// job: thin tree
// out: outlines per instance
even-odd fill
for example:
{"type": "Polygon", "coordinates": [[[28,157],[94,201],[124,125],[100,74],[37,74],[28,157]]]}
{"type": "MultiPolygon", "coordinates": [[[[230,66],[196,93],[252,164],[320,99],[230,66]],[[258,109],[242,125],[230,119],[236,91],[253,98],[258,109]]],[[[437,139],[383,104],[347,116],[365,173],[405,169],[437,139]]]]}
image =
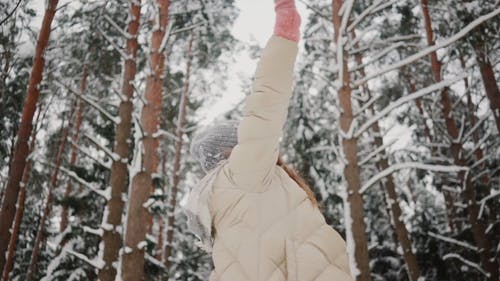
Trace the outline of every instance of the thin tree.
{"type": "MultiPolygon", "coordinates": [[[[395,231],[397,240],[401,246],[403,253],[403,257],[407,265],[409,278],[412,281],[418,281],[420,275],[420,271],[416,257],[412,249],[412,245],[408,231],[402,219],[402,211],[399,204],[398,196],[396,192],[393,175],[389,174],[382,183],[385,189],[385,193],[392,223],[395,231]]],[[[378,120],[371,126],[374,133],[374,142],[377,148],[382,148],[381,155],[376,164],[379,171],[383,171],[389,168],[388,156],[387,155],[385,149],[383,149],[384,144],[378,120]]],[[[359,52],[355,54],[355,59],[358,66],[363,66],[363,59],[361,53],[359,52]]],[[[368,97],[372,96],[367,83],[361,85],[362,89],[368,97]]],[[[366,76],[364,67],[360,67],[359,72],[362,77],[366,76]]],[[[356,37],[355,32],[351,31],[354,40],[356,37]]],[[[374,112],[375,110],[373,104],[369,108],[374,112]]],[[[357,42],[354,47],[358,48],[357,42]]]]}
{"type": "Polygon", "coordinates": [[[41,248],[41,244],[45,242],[45,225],[48,218],[52,209],[53,197],[53,191],[56,187],[58,183],[58,178],[68,137],[72,126],[71,127],[73,116],[74,110],[74,106],[73,106],[66,126],[61,137],[60,142],[54,163],[54,169],[52,173],[48,188],[48,194],[46,199],[45,204],[38,226],[31,256],[25,281],[31,281],[36,273],[36,271],[38,260],[39,252],[41,248]]]}
{"type": "MultiPolygon", "coordinates": [[[[486,93],[486,95],[489,101],[491,110],[493,114],[499,135],[500,133],[500,91],[498,85],[496,81],[494,69],[491,61],[486,51],[485,42],[482,40],[474,40],[472,45],[474,50],[477,63],[479,66],[481,76],[486,93]]],[[[478,28],[481,34],[486,34],[485,28],[480,26],[478,28]]]]}
{"type": "Polygon", "coordinates": [[[103,225],[109,226],[103,228],[103,236],[102,241],[103,245],[102,258],[104,265],[98,272],[99,281],[114,281],[116,276],[117,271],[114,264],[118,262],[119,251],[122,245],[122,240],[120,228],[122,223],[122,216],[124,205],[123,196],[126,191],[128,180],[128,163],[130,146],[129,145],[131,132],[133,105],[132,100],[134,92],[134,88],[133,83],[137,70],[136,60],[138,47],[137,37],[140,24],[140,16],[141,4],[140,0],[129,1],[129,15],[127,31],[128,36],[125,51],[126,56],[123,63],[123,70],[121,96],[121,102],[118,109],[120,121],[116,127],[113,153],[118,156],[113,161],[111,168],[110,177],[111,198],[105,207],[105,212],[106,216],[103,217],[103,225]]]}
{"type": "Polygon", "coordinates": [[[169,269],[171,265],[172,245],[174,235],[175,213],[177,202],[178,187],[180,180],[181,161],[182,153],[184,131],[186,120],[186,115],[188,99],[188,95],[190,90],[190,84],[189,82],[191,73],[193,41],[194,37],[191,33],[188,49],[188,59],[186,67],[186,75],[181,100],[179,104],[179,113],[177,121],[177,125],[176,134],[177,138],[173,170],[173,176],[167,214],[168,215],[167,226],[167,230],[165,250],[165,255],[164,259],[166,268],[169,269]]]}
{"type": "Polygon", "coordinates": [[[148,229],[148,224],[143,222],[149,222],[151,215],[146,204],[153,189],[153,177],[157,174],[159,158],[158,151],[158,133],[160,126],[160,117],[162,109],[162,88],[164,76],[165,55],[162,49],[164,48],[163,44],[167,31],[168,17],[170,0],[156,0],[156,12],[154,28],[151,38],[151,45],[150,62],[151,70],[147,78],[145,96],[145,103],[142,110],[141,121],[141,127],[143,131],[142,143],[137,143],[144,149],[135,157],[140,157],[141,163],[141,169],[134,175],[130,186],[129,201],[126,218],[126,227],[125,231],[124,244],[127,249],[132,249],[129,251],[125,251],[122,257],[122,279],[125,281],[131,281],[142,280],[144,274],[145,240],[148,229]]]}
{"type": "MultiPolygon", "coordinates": [[[[80,133],[80,129],[82,122],[82,117],[83,109],[84,105],[81,99],[78,99],[76,107],[76,118],[72,138],[72,144],[71,148],[69,166],[72,167],[75,165],[77,158],[77,144],[79,139],[80,133]]],[[[65,204],[62,209],[61,215],[60,230],[62,232],[66,229],[68,222],[68,210],[65,204]]],[[[87,74],[87,65],[84,63],[83,68],[82,79],[80,85],[80,94],[83,95],[86,89],[87,74]]],[[[72,190],[72,182],[73,181],[69,180],[64,193],[64,198],[68,198],[72,190]]]]}
{"type": "MultiPolygon", "coordinates": [[[[21,221],[23,217],[25,208],[26,191],[26,187],[29,181],[30,177],[33,160],[29,159],[26,164],[21,183],[21,188],[19,193],[19,197],[17,203],[17,207],[14,222],[12,228],[12,233],[8,248],[5,265],[3,271],[2,275],[1,280],[5,281],[9,281],[9,275],[11,271],[13,266],[15,249],[16,247],[19,234],[19,230],[21,225],[21,221]]],[[[30,153],[33,153],[35,147],[36,141],[36,137],[39,125],[35,125],[35,128],[32,132],[30,146],[30,153]]],[[[36,119],[35,124],[38,124],[40,119],[42,109],[39,107],[36,119]]]]}
{"type": "Polygon", "coordinates": [[[15,216],[16,208],[15,204],[18,198],[19,190],[29,151],[28,141],[31,134],[34,114],[40,93],[39,86],[42,80],[45,62],[44,55],[49,39],[51,30],[51,26],[56,10],[58,0],[49,0],[47,4],[40,31],[38,38],[34,60],[22,113],[21,121],[18,129],[17,138],[9,171],[9,176],[3,197],[0,213],[0,271],[4,269],[6,253],[11,236],[11,227],[15,216]]]}
{"type": "Polygon", "coordinates": [[[363,200],[360,190],[361,185],[360,180],[360,169],[358,161],[358,146],[356,137],[349,134],[354,119],[351,96],[350,80],[348,66],[348,54],[343,45],[343,39],[346,34],[342,22],[347,22],[350,13],[345,13],[341,17],[340,10],[344,3],[344,0],[332,0],[332,4],[334,32],[334,41],[337,46],[337,54],[339,69],[341,87],[338,91],[338,95],[339,103],[342,109],[339,122],[342,137],[341,144],[345,158],[344,177],[347,184],[346,189],[346,198],[345,202],[347,242],[352,245],[353,254],[350,259],[356,261],[351,263],[351,270],[357,281],[371,281],[368,246],[366,234],[366,226],[364,221],[363,200]]]}
{"type": "MultiPolygon", "coordinates": [[[[471,227],[473,237],[479,250],[478,253],[480,258],[481,264],[489,274],[488,281],[498,281],[498,267],[494,258],[489,255],[492,249],[491,242],[488,238],[485,232],[486,228],[484,224],[479,218],[479,207],[476,200],[476,193],[473,187],[470,175],[464,171],[458,173],[460,182],[464,184],[464,189],[460,194],[467,207],[467,213],[471,227]]],[[[452,104],[450,94],[448,88],[442,88],[441,94],[442,115],[445,121],[448,134],[452,140],[457,140],[450,143],[450,150],[455,164],[459,166],[465,166],[466,162],[464,158],[464,152],[457,125],[452,113],[452,104]]],[[[431,19],[429,13],[427,0],[420,0],[424,19],[427,41],[430,46],[435,45],[431,19]]],[[[442,80],[441,75],[441,63],[438,59],[436,51],[430,53],[432,71],[436,84],[442,80]]]]}

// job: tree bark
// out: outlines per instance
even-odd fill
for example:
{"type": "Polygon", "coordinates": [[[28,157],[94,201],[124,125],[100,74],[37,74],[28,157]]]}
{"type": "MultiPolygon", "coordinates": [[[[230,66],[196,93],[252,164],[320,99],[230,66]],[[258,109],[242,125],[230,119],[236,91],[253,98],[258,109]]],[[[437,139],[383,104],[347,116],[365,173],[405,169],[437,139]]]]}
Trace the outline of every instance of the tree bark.
{"type": "MultiPolygon", "coordinates": [[[[69,167],[71,168],[75,165],[77,158],[77,145],[79,138],[80,128],[82,123],[83,103],[81,99],[78,98],[76,112],[77,110],[74,130],[72,138],[72,143],[70,155],[69,167]]],[[[66,228],[68,224],[68,210],[66,206],[63,206],[61,217],[60,228],[60,232],[63,232],[66,228]]],[[[84,63],[83,67],[82,80],[81,79],[80,92],[82,96],[85,92],[86,88],[87,72],[87,67],[84,63]]],[[[72,183],[69,179],[66,189],[64,193],[64,198],[68,198],[72,190],[72,183]]]]}
{"type": "MultiPolygon", "coordinates": [[[[469,174],[463,171],[458,173],[459,181],[465,184],[464,189],[460,194],[467,207],[467,213],[471,226],[472,234],[478,248],[478,253],[480,258],[481,266],[489,273],[488,281],[498,281],[498,268],[494,258],[490,254],[492,247],[490,241],[485,232],[486,228],[484,224],[478,219],[479,209],[476,199],[476,193],[473,187],[469,174]]],[[[447,131],[452,140],[459,138],[459,133],[456,122],[452,115],[452,105],[450,96],[447,88],[444,88],[441,93],[442,114],[445,120],[447,131]]],[[[421,4],[423,13],[427,39],[427,41],[430,46],[434,45],[433,36],[432,24],[427,5],[427,0],[421,0],[421,4]]],[[[450,148],[454,161],[454,165],[465,166],[467,162],[463,159],[464,155],[461,141],[451,143],[450,148]]],[[[437,83],[441,81],[441,63],[437,58],[436,52],[431,52],[431,64],[435,82],[437,83]]]]}
{"type": "Polygon", "coordinates": [[[167,269],[171,266],[170,258],[172,253],[172,245],[174,233],[175,217],[175,212],[177,201],[178,186],[180,181],[180,165],[182,154],[183,138],[186,119],[186,112],[188,100],[188,96],[190,89],[190,85],[189,81],[191,72],[192,56],[193,35],[191,35],[188,48],[188,59],[186,69],[186,74],[183,92],[179,106],[179,113],[176,133],[177,137],[173,171],[172,190],[171,188],[170,199],[168,206],[168,217],[166,241],[165,252],[165,265],[167,269]]]}
{"type": "MultiPolygon", "coordinates": [[[[1,280],[5,281],[9,281],[9,276],[13,266],[14,258],[14,254],[17,243],[21,222],[24,214],[25,207],[26,189],[30,176],[32,164],[32,160],[28,160],[26,164],[25,169],[23,173],[23,177],[20,186],[20,190],[18,199],[16,212],[14,222],[12,228],[12,234],[9,242],[5,265],[3,271],[2,275],[1,280]]],[[[31,136],[30,149],[31,154],[34,150],[36,142],[37,129],[38,125],[35,125],[35,128],[32,132],[31,136]]],[[[41,113],[41,108],[39,107],[36,119],[35,124],[38,124],[41,113]]]]}
{"type": "Polygon", "coordinates": [[[44,65],[44,53],[48,43],[51,30],[51,24],[55,14],[58,0],[49,0],[47,4],[36,46],[36,50],[30,79],[23,107],[23,110],[14,151],[9,172],[9,176],[3,197],[0,215],[0,271],[3,270],[5,263],[5,255],[11,236],[10,232],[16,209],[15,205],[18,198],[21,182],[26,163],[26,159],[29,153],[28,141],[31,134],[33,117],[40,92],[38,88],[42,80],[44,65]]]}
{"type": "Polygon", "coordinates": [[[125,281],[133,281],[142,280],[144,275],[144,262],[147,227],[143,222],[149,222],[151,215],[145,203],[148,201],[150,195],[153,190],[153,177],[157,174],[159,158],[158,153],[158,138],[156,135],[160,126],[160,117],[162,109],[162,87],[164,75],[165,56],[160,47],[167,30],[169,8],[170,0],[156,0],[158,17],[154,17],[160,21],[155,23],[156,28],[153,31],[151,39],[151,50],[150,59],[151,71],[147,79],[145,97],[146,101],[143,108],[141,118],[141,123],[144,134],[142,141],[143,153],[141,157],[142,165],[142,169],[133,177],[130,190],[129,203],[127,212],[124,245],[132,251],[123,253],[122,262],[122,270],[123,274],[122,279],[125,281]]]}
{"type": "Polygon", "coordinates": [[[134,93],[134,88],[133,83],[137,70],[136,62],[138,47],[137,37],[140,24],[140,15],[141,5],[140,0],[129,2],[129,20],[127,32],[130,36],[126,42],[125,52],[127,56],[124,61],[123,70],[121,96],[122,100],[119,106],[118,112],[120,121],[116,128],[114,147],[113,152],[120,158],[113,161],[110,173],[110,178],[111,198],[107,203],[105,209],[105,216],[103,216],[103,235],[102,241],[104,245],[101,258],[104,262],[104,266],[99,270],[98,275],[99,280],[104,281],[114,281],[117,273],[116,268],[114,264],[118,263],[119,251],[122,245],[122,240],[120,227],[122,223],[122,216],[124,205],[123,197],[127,189],[128,179],[129,145],[131,133],[133,105],[132,100],[134,93]]]}
{"type": "Polygon", "coordinates": [[[31,281],[36,272],[40,247],[40,243],[44,243],[45,238],[46,238],[44,234],[45,230],[45,224],[50,213],[52,208],[53,198],[53,189],[57,186],[58,180],[58,176],[60,168],[63,158],[64,152],[71,127],[73,114],[74,112],[74,106],[71,112],[69,120],[68,118],[68,123],[64,131],[58,150],[55,161],[54,168],[49,185],[48,196],[47,196],[45,204],[40,221],[39,222],[34,244],[26,277],[25,281],[31,281]]]}
{"type": "MultiPolygon", "coordinates": [[[[366,233],[366,226],[364,221],[363,200],[360,190],[360,171],[357,156],[358,152],[357,139],[351,136],[350,138],[341,137],[342,146],[347,163],[344,169],[344,177],[347,183],[346,192],[346,204],[344,207],[347,215],[351,214],[349,219],[346,216],[347,242],[353,244],[354,255],[355,265],[356,268],[350,268],[357,281],[371,281],[368,247],[366,233]]],[[[340,130],[347,133],[351,126],[354,118],[351,101],[350,77],[349,77],[347,52],[342,47],[342,66],[343,78],[342,85],[338,93],[339,103],[342,109],[340,117],[340,130]]],[[[339,15],[339,11],[344,1],[342,0],[332,0],[333,20],[335,34],[334,39],[335,43],[339,45],[339,40],[345,31],[340,29],[342,19],[339,15]]]]}

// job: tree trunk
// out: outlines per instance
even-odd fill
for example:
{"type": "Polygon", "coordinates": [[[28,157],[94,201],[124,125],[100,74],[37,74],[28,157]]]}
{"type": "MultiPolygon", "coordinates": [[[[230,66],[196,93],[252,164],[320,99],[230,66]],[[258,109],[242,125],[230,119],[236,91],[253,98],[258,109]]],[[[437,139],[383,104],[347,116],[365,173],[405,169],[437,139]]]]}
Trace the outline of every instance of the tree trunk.
{"type": "Polygon", "coordinates": [[[40,247],[40,243],[44,243],[45,238],[46,238],[44,234],[45,230],[45,224],[49,215],[51,211],[53,200],[53,189],[57,186],[59,170],[63,159],[64,152],[71,127],[73,114],[74,112],[74,106],[71,112],[69,120],[68,118],[68,123],[64,131],[58,150],[55,161],[54,168],[49,185],[48,195],[46,200],[44,209],[39,223],[35,240],[25,281],[31,281],[36,272],[40,247]]]}
{"type": "Polygon", "coordinates": [[[173,181],[170,196],[170,201],[168,205],[168,217],[167,230],[165,254],[165,265],[167,269],[171,267],[170,259],[172,252],[172,245],[174,233],[175,215],[175,211],[177,203],[177,197],[178,187],[180,180],[180,163],[182,155],[183,138],[186,119],[186,112],[188,100],[188,95],[190,90],[190,86],[189,82],[191,71],[192,55],[193,35],[191,35],[188,50],[188,59],[186,69],[186,74],[183,92],[179,106],[179,113],[176,134],[177,135],[176,148],[173,171],[173,181]]]}
{"type": "MultiPolygon", "coordinates": [[[[467,213],[474,239],[479,250],[478,252],[482,267],[489,273],[488,281],[498,281],[498,269],[494,257],[490,257],[491,247],[490,241],[485,233],[486,227],[478,218],[479,210],[476,199],[476,193],[473,187],[469,173],[462,171],[458,174],[460,182],[464,183],[465,187],[461,194],[461,196],[467,207],[467,213]]],[[[457,125],[452,115],[452,105],[450,96],[447,88],[444,88],[441,93],[442,114],[445,120],[447,131],[449,135],[452,139],[457,139],[459,135],[457,125]]],[[[428,43],[430,46],[434,45],[433,36],[432,25],[427,5],[427,0],[421,0],[421,4],[423,12],[427,38],[428,43]]],[[[465,166],[466,162],[463,158],[463,148],[461,142],[452,142],[450,146],[451,153],[453,157],[455,165],[465,166]]],[[[440,75],[441,64],[437,57],[436,51],[431,54],[431,64],[435,82],[437,83],[441,81],[441,73],[440,75]]]]}
{"type": "Polygon", "coordinates": [[[500,91],[496,81],[495,75],[493,67],[489,58],[482,47],[482,43],[478,43],[473,45],[476,56],[476,60],[479,66],[482,79],[485,90],[490,103],[490,107],[493,113],[495,120],[498,132],[500,133],[500,91]]]}
{"type": "MultiPolygon", "coordinates": [[[[386,196],[388,197],[389,207],[391,211],[392,222],[394,225],[398,240],[403,250],[403,256],[408,268],[408,273],[410,281],[418,281],[420,274],[419,266],[415,255],[412,250],[412,245],[409,234],[403,221],[402,220],[402,213],[396,191],[393,177],[390,175],[386,177],[384,184],[386,191],[386,196]]],[[[372,127],[375,134],[375,143],[377,147],[383,146],[383,140],[380,134],[380,129],[377,121],[372,127]]],[[[390,167],[384,150],[384,154],[377,163],[378,169],[382,171],[390,167]]]]}
{"type": "Polygon", "coordinates": [[[124,61],[123,70],[121,96],[122,100],[119,106],[118,112],[120,121],[116,128],[114,147],[113,152],[120,158],[113,161],[110,173],[110,178],[111,198],[107,203],[105,209],[105,214],[102,225],[107,225],[103,229],[103,234],[102,243],[104,244],[101,258],[104,262],[104,266],[99,270],[98,275],[99,280],[104,281],[114,281],[117,273],[116,267],[114,264],[118,263],[119,251],[122,245],[122,240],[120,227],[122,223],[122,216],[124,205],[123,197],[126,192],[128,180],[129,145],[131,133],[132,117],[133,107],[132,100],[134,92],[134,88],[133,83],[137,70],[136,60],[138,47],[137,37],[140,24],[140,15],[141,5],[140,0],[129,2],[129,20],[127,33],[130,35],[126,42],[125,52],[127,56],[124,61]]]}
{"type": "MultiPolygon", "coordinates": [[[[371,281],[368,249],[366,233],[366,226],[364,221],[363,200],[360,190],[360,171],[357,156],[358,152],[357,139],[354,137],[347,138],[343,137],[341,141],[345,157],[347,162],[344,171],[344,177],[347,183],[346,190],[346,204],[344,206],[346,214],[346,230],[347,242],[351,245],[354,252],[348,254],[354,254],[350,259],[355,260],[355,264],[351,262],[351,270],[357,281],[371,281]]],[[[354,119],[351,101],[351,96],[350,79],[347,65],[348,65],[347,52],[342,48],[342,56],[343,62],[337,62],[342,64],[343,79],[342,86],[338,92],[339,103],[342,109],[340,117],[340,129],[347,134],[354,119]]],[[[332,0],[334,32],[335,30],[334,40],[337,45],[345,31],[340,29],[342,19],[339,15],[339,11],[344,1],[342,0],[332,0]]]]}
{"type": "Polygon", "coordinates": [[[44,53],[48,43],[51,30],[51,24],[55,13],[58,0],[49,0],[47,4],[43,20],[36,47],[36,51],[29,83],[23,107],[23,110],[14,151],[9,171],[9,176],[3,197],[0,215],[0,271],[3,270],[5,263],[5,255],[11,236],[11,228],[14,218],[16,210],[16,204],[20,188],[20,183],[22,179],[26,163],[26,159],[29,153],[28,141],[31,134],[33,117],[40,92],[38,88],[42,80],[44,64],[44,53]]]}
{"type": "MultiPolygon", "coordinates": [[[[396,235],[397,240],[403,249],[403,256],[408,268],[408,276],[411,281],[418,281],[420,274],[419,266],[415,255],[412,250],[412,245],[408,231],[402,219],[402,214],[392,174],[389,174],[381,184],[385,189],[386,200],[396,235]]],[[[378,121],[373,124],[372,129],[374,133],[374,141],[377,148],[383,147],[384,143],[378,121]]],[[[377,167],[380,172],[389,168],[389,164],[385,149],[381,152],[381,156],[377,162],[377,167]]],[[[361,53],[358,52],[355,56],[355,59],[358,66],[364,65],[361,53]]],[[[363,91],[369,96],[371,97],[371,93],[366,83],[362,85],[363,91]]],[[[366,77],[364,66],[359,70],[361,77],[366,77]]],[[[353,30],[352,33],[353,39],[357,37],[353,30]]],[[[373,103],[370,108],[373,112],[375,111],[373,103]]],[[[356,42],[355,47],[358,47],[356,42]]]]}
{"type": "MultiPolygon", "coordinates": [[[[441,185],[437,185],[443,194],[445,200],[445,204],[448,220],[448,225],[453,233],[454,233],[458,230],[457,209],[454,203],[454,198],[453,194],[449,191],[441,187],[447,184],[447,175],[438,175],[441,180],[441,185]]],[[[413,82],[411,76],[406,69],[403,69],[403,74],[410,88],[410,91],[413,93],[417,91],[417,87],[413,82]]],[[[424,133],[428,141],[432,144],[433,140],[429,126],[425,123],[424,119],[424,133]]],[[[424,114],[424,110],[422,102],[420,98],[415,100],[415,102],[420,114],[423,118],[424,114]]],[[[435,147],[431,147],[431,156],[438,156],[439,149],[435,147]]]]}
{"type": "MultiPolygon", "coordinates": [[[[12,234],[9,242],[5,265],[3,271],[2,275],[1,280],[5,281],[9,281],[9,275],[12,269],[14,260],[14,254],[17,243],[21,222],[24,214],[25,207],[26,189],[30,176],[32,164],[32,160],[28,160],[26,164],[25,169],[23,173],[23,177],[21,182],[20,187],[19,197],[17,203],[17,208],[14,221],[12,228],[12,234]]],[[[30,149],[30,154],[34,151],[36,142],[37,126],[36,124],[35,128],[32,132],[31,136],[30,149]]],[[[41,113],[41,108],[39,107],[35,123],[38,124],[41,113]]]]}
{"type": "MultiPolygon", "coordinates": [[[[77,145],[79,138],[80,129],[82,121],[83,106],[84,105],[81,99],[78,99],[76,111],[77,111],[74,130],[72,138],[72,143],[70,155],[69,167],[71,168],[75,165],[77,157],[77,145]]],[[[67,206],[63,206],[61,217],[60,228],[60,232],[64,232],[68,224],[68,213],[67,206]]],[[[82,78],[80,88],[80,94],[83,95],[86,89],[87,71],[87,67],[84,63],[83,68],[82,78]]],[[[68,198],[72,190],[72,184],[71,180],[69,180],[64,194],[64,198],[68,198]]]]}
{"type": "Polygon", "coordinates": [[[143,155],[140,156],[142,161],[142,170],[137,173],[132,180],[130,191],[124,242],[125,246],[132,250],[129,252],[124,252],[122,259],[122,270],[123,274],[122,279],[125,281],[133,281],[142,280],[144,275],[144,262],[147,227],[144,223],[150,221],[150,213],[146,204],[153,189],[153,176],[157,174],[159,158],[158,153],[158,137],[156,136],[160,126],[160,117],[162,109],[162,87],[164,74],[165,56],[160,47],[167,30],[169,8],[170,0],[156,0],[159,15],[155,18],[160,22],[156,22],[151,39],[151,50],[150,59],[151,71],[147,79],[145,97],[146,101],[143,108],[141,118],[141,123],[144,134],[142,141],[143,155]]]}

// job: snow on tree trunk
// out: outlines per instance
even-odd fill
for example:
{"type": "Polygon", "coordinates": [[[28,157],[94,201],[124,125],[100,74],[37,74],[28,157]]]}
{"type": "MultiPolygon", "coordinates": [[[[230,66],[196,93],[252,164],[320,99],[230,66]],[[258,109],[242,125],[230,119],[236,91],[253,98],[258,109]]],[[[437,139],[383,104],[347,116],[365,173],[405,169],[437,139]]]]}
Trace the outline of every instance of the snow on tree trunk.
{"type": "Polygon", "coordinates": [[[65,129],[61,138],[60,143],[55,160],[54,168],[48,188],[48,193],[45,204],[38,226],[31,256],[25,281],[31,281],[36,273],[38,258],[41,247],[45,242],[45,234],[44,236],[46,222],[50,214],[52,208],[53,198],[53,189],[57,186],[58,182],[58,177],[67,141],[71,127],[73,116],[74,110],[74,106],[73,106],[65,129]]]}
{"type": "Polygon", "coordinates": [[[99,253],[105,265],[99,270],[98,276],[100,281],[114,281],[117,273],[116,263],[118,263],[119,251],[122,245],[122,240],[120,228],[122,221],[122,214],[124,206],[123,196],[125,194],[128,182],[128,162],[129,156],[133,106],[132,100],[134,93],[134,88],[133,83],[137,70],[136,62],[138,46],[137,37],[140,24],[140,17],[141,3],[138,1],[130,1],[127,32],[129,36],[126,41],[126,45],[125,50],[126,56],[123,63],[122,78],[121,101],[118,111],[120,121],[117,125],[115,132],[115,140],[113,153],[117,155],[119,159],[114,159],[111,167],[110,178],[111,198],[107,203],[102,221],[103,235],[102,241],[103,245],[103,250],[99,253]]]}
{"type": "Polygon", "coordinates": [[[122,279],[126,281],[131,281],[142,280],[144,273],[145,241],[148,228],[148,224],[143,222],[149,222],[151,215],[148,209],[149,197],[153,190],[153,177],[157,174],[159,158],[158,151],[158,138],[157,133],[160,126],[160,116],[162,109],[162,88],[164,75],[165,55],[161,50],[161,44],[166,34],[168,21],[169,5],[169,0],[156,0],[156,11],[154,29],[151,36],[150,71],[146,81],[145,102],[142,110],[141,121],[141,126],[143,130],[143,137],[141,142],[137,144],[144,148],[139,153],[144,153],[140,157],[142,162],[141,169],[133,178],[130,187],[129,201],[126,218],[126,225],[124,241],[125,247],[132,249],[122,255],[122,279]]]}
{"type": "Polygon", "coordinates": [[[188,59],[186,67],[186,75],[183,92],[179,106],[180,108],[177,123],[176,136],[177,134],[176,148],[174,161],[172,187],[170,194],[170,198],[168,206],[168,213],[167,231],[165,253],[165,265],[167,269],[170,268],[171,263],[170,263],[172,251],[172,243],[174,234],[175,212],[177,201],[178,186],[180,181],[180,166],[182,154],[183,139],[186,116],[186,112],[188,100],[188,96],[190,89],[189,79],[190,79],[192,59],[192,48],[194,36],[191,33],[191,37],[189,41],[188,52],[188,59]]]}
{"type": "MultiPolygon", "coordinates": [[[[498,267],[496,263],[495,258],[490,256],[492,248],[490,240],[485,233],[486,228],[483,222],[478,219],[479,209],[476,199],[476,192],[472,184],[471,178],[468,172],[462,171],[458,174],[459,180],[464,186],[461,196],[467,206],[466,209],[474,239],[479,249],[479,254],[481,265],[489,274],[488,281],[498,281],[498,267]]],[[[442,115],[445,121],[447,131],[452,140],[457,140],[450,143],[450,150],[455,164],[459,166],[465,166],[466,162],[464,158],[462,143],[460,139],[458,128],[452,113],[452,104],[449,92],[446,87],[441,92],[442,115]]],[[[434,45],[434,40],[431,20],[427,5],[427,0],[421,0],[421,4],[423,13],[426,32],[427,41],[430,46],[434,45]]],[[[438,59],[435,51],[430,54],[432,70],[435,82],[438,83],[441,81],[441,63],[438,59]]]]}
{"type": "MultiPolygon", "coordinates": [[[[81,99],[78,99],[77,104],[77,113],[76,117],[74,130],[72,138],[72,144],[71,148],[69,166],[72,167],[74,166],[76,162],[78,149],[77,150],[77,145],[79,138],[80,128],[82,123],[83,103],[81,99]]],[[[60,232],[64,232],[67,226],[68,222],[68,213],[67,206],[63,206],[62,212],[61,213],[60,232]]],[[[87,67],[84,63],[83,67],[82,80],[81,79],[80,92],[82,96],[85,92],[86,88],[87,72],[87,67]]],[[[72,190],[72,183],[69,179],[66,189],[64,193],[64,198],[68,198],[72,190]]]]}
{"type": "Polygon", "coordinates": [[[11,228],[15,215],[16,209],[15,205],[17,201],[24,170],[29,152],[28,142],[31,134],[33,117],[38,99],[40,94],[39,87],[42,80],[45,62],[44,55],[49,40],[51,29],[51,24],[55,14],[58,0],[49,0],[47,4],[36,46],[36,51],[25,100],[24,102],[21,120],[17,134],[17,138],[9,171],[8,181],[4,193],[0,213],[0,271],[3,270],[5,263],[5,255],[11,236],[11,228]]]}
{"type": "MultiPolygon", "coordinates": [[[[14,259],[14,254],[19,234],[19,230],[21,225],[21,221],[23,217],[25,208],[26,191],[26,187],[30,178],[31,169],[33,160],[28,160],[26,164],[21,183],[20,187],[21,187],[17,203],[17,208],[12,228],[12,234],[9,242],[5,265],[3,269],[2,276],[0,280],[7,281],[9,280],[9,275],[13,267],[14,259]]],[[[37,127],[41,113],[41,108],[39,108],[38,111],[35,124],[35,130],[33,130],[31,135],[30,150],[30,154],[34,151],[36,140],[37,131],[37,127]]]]}
{"type": "MultiPolygon", "coordinates": [[[[339,103],[342,109],[340,116],[341,145],[343,150],[346,163],[344,169],[344,177],[347,184],[345,197],[346,227],[346,237],[351,264],[351,270],[357,281],[371,281],[368,249],[366,233],[366,226],[364,220],[363,200],[360,190],[360,171],[357,156],[358,152],[357,139],[350,134],[352,124],[354,119],[351,101],[351,95],[350,80],[348,68],[348,56],[343,45],[343,40],[345,35],[345,27],[341,24],[348,21],[340,15],[340,10],[343,4],[345,4],[343,0],[332,0],[334,32],[334,40],[337,46],[337,55],[339,68],[339,78],[341,85],[338,95],[339,103]]],[[[344,10],[344,17],[349,16],[344,10]]]]}

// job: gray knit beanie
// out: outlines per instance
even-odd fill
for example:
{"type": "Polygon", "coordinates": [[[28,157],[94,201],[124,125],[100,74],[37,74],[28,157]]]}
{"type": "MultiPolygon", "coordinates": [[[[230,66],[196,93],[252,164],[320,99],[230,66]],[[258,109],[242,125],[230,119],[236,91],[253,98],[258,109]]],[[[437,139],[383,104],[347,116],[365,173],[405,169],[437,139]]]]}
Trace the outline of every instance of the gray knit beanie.
{"type": "Polygon", "coordinates": [[[237,143],[237,130],[239,122],[235,121],[221,121],[199,130],[195,134],[190,147],[190,152],[193,158],[199,161],[204,171],[207,172],[216,167],[218,163],[226,158],[224,154],[225,150],[232,149],[237,143]]]}

